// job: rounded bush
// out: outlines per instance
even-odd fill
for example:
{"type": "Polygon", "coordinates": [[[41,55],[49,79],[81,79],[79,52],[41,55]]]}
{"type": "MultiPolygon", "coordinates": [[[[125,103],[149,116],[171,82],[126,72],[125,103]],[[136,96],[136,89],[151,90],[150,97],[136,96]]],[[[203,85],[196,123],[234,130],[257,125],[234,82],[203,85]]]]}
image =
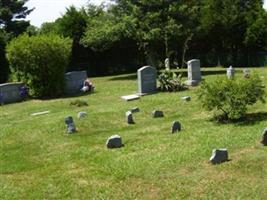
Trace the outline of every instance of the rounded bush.
{"type": "Polygon", "coordinates": [[[250,78],[231,79],[219,77],[212,81],[208,82],[203,82],[199,91],[198,95],[202,105],[205,109],[215,111],[215,117],[221,120],[236,120],[244,117],[247,110],[247,106],[255,104],[258,100],[264,103],[266,95],[263,83],[257,74],[253,74],[250,78]]]}
{"type": "Polygon", "coordinates": [[[30,94],[35,97],[54,97],[58,96],[62,94],[64,90],[65,82],[64,76],[66,67],[67,67],[70,59],[71,47],[71,43],[70,39],[51,34],[52,35],[40,35],[29,37],[31,36],[25,35],[20,36],[14,39],[8,44],[7,49],[7,58],[9,62],[11,71],[13,78],[17,81],[21,81],[27,84],[30,90],[30,94]]]}

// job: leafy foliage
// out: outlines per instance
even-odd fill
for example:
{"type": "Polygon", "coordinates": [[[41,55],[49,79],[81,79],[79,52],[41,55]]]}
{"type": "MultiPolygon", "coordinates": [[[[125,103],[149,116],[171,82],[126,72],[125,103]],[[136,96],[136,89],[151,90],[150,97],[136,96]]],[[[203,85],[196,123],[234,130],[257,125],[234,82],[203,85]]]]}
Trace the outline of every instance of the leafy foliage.
{"type": "Polygon", "coordinates": [[[186,85],[182,82],[182,74],[178,74],[174,72],[165,70],[165,71],[160,74],[158,78],[160,85],[159,87],[161,91],[167,91],[171,92],[184,90],[186,89],[186,85]]]}
{"type": "Polygon", "coordinates": [[[34,9],[28,9],[25,5],[25,3],[29,0],[7,0],[9,1],[4,0],[0,0],[0,27],[3,27],[5,31],[15,33],[13,34],[18,35],[21,33],[26,30],[26,29],[29,25],[29,21],[20,20],[26,18],[27,15],[31,13],[34,9]]]}
{"type": "Polygon", "coordinates": [[[258,100],[264,103],[265,101],[265,96],[266,96],[263,84],[261,80],[257,74],[253,74],[250,78],[234,79],[222,78],[218,78],[212,82],[203,82],[199,91],[198,95],[200,100],[203,107],[210,111],[215,110],[215,117],[221,120],[234,120],[239,119],[244,116],[247,110],[247,106],[255,104],[258,100]]]}
{"type": "Polygon", "coordinates": [[[25,82],[29,87],[31,95],[38,97],[54,97],[59,95],[63,93],[64,87],[64,77],[65,69],[68,64],[70,55],[70,47],[71,43],[69,39],[64,39],[56,35],[42,35],[34,36],[30,37],[26,35],[23,35],[11,41],[7,48],[7,57],[10,64],[11,71],[13,76],[16,80],[25,82]]]}
{"type": "Polygon", "coordinates": [[[70,104],[71,106],[75,106],[80,107],[88,106],[88,103],[87,102],[83,100],[77,99],[78,100],[71,101],[70,104]]]}

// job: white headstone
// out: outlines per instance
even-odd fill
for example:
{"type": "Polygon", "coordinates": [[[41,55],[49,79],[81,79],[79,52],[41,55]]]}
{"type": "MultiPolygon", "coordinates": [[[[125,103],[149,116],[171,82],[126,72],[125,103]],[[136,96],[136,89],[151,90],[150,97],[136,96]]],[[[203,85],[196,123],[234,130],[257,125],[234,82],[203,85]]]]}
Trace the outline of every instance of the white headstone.
{"type": "Polygon", "coordinates": [[[193,86],[198,85],[199,82],[201,82],[201,77],[200,64],[200,60],[196,59],[192,59],[194,60],[191,60],[187,62],[188,68],[188,78],[187,85],[193,86]]]}
{"type": "Polygon", "coordinates": [[[228,68],[227,69],[227,77],[230,79],[234,78],[235,73],[235,69],[231,66],[228,68]]]}
{"type": "Polygon", "coordinates": [[[155,68],[150,66],[145,66],[141,68],[140,68],[137,73],[138,75],[138,93],[140,94],[155,93],[157,90],[157,72],[155,68]]]}

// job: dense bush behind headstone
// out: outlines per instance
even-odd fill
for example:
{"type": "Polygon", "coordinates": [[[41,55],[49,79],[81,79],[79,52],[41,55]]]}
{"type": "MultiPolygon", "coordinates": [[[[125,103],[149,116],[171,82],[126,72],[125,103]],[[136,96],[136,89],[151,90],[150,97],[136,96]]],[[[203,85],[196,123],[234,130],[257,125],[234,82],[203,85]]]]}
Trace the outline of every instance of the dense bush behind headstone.
{"type": "Polygon", "coordinates": [[[9,62],[11,71],[13,78],[17,81],[23,81],[29,86],[30,90],[30,94],[35,97],[55,97],[60,95],[63,93],[65,84],[64,83],[64,76],[65,70],[68,65],[71,51],[71,44],[70,40],[66,38],[62,38],[56,35],[51,34],[49,35],[39,35],[30,37],[26,35],[23,35],[11,41],[7,48],[7,58],[9,62]]]}
{"type": "Polygon", "coordinates": [[[218,117],[219,120],[234,120],[242,118],[245,114],[247,110],[247,106],[255,104],[258,101],[265,102],[266,93],[265,92],[264,86],[260,78],[257,74],[253,74],[250,78],[239,78],[229,79],[225,77],[223,78],[217,78],[211,82],[203,82],[199,91],[199,98],[203,107],[211,111],[215,111],[215,117],[218,117]]]}

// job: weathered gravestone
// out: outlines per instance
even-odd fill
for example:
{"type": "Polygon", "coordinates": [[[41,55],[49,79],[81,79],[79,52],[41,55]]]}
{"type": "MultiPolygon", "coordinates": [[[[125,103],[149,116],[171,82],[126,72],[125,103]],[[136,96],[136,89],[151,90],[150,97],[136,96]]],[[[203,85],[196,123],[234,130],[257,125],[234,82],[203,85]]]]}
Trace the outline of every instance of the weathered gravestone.
{"type": "Polygon", "coordinates": [[[169,58],[166,58],[164,62],[165,64],[165,70],[170,70],[170,62],[169,58]]]}
{"type": "Polygon", "coordinates": [[[138,93],[141,94],[155,93],[157,90],[157,72],[155,68],[150,66],[145,66],[141,68],[139,68],[137,73],[138,75],[138,93]]]}
{"type": "Polygon", "coordinates": [[[235,70],[231,65],[228,69],[227,67],[227,76],[229,79],[233,79],[235,75],[235,70]]]}
{"type": "Polygon", "coordinates": [[[250,70],[246,68],[246,69],[243,70],[243,74],[244,78],[250,78],[250,70]]]}
{"type": "Polygon", "coordinates": [[[178,121],[174,121],[172,125],[171,133],[172,132],[173,133],[181,131],[181,125],[178,121]]]}
{"type": "Polygon", "coordinates": [[[185,96],[181,98],[182,100],[187,102],[190,101],[191,101],[191,97],[189,96],[185,96]]]}
{"type": "Polygon", "coordinates": [[[126,122],[129,124],[135,124],[134,120],[133,119],[133,115],[131,111],[127,111],[126,114],[126,122]]]}
{"type": "Polygon", "coordinates": [[[267,128],[265,128],[262,135],[262,139],[261,143],[265,146],[267,146],[267,128]]]}
{"type": "Polygon", "coordinates": [[[155,118],[159,118],[164,117],[163,111],[155,110],[152,112],[152,117],[155,118]]]}
{"type": "Polygon", "coordinates": [[[77,115],[78,119],[81,119],[87,117],[87,113],[83,111],[81,113],[80,111],[77,115]]]}
{"type": "Polygon", "coordinates": [[[194,86],[198,85],[199,82],[201,82],[201,77],[200,64],[200,60],[196,59],[192,59],[194,60],[191,60],[187,62],[188,68],[188,80],[186,82],[187,85],[194,86]]]}
{"type": "Polygon", "coordinates": [[[124,146],[122,143],[122,138],[118,135],[114,135],[110,137],[107,139],[107,140],[106,144],[107,148],[120,148],[124,146]]]}
{"type": "Polygon", "coordinates": [[[67,127],[67,133],[72,134],[70,133],[75,133],[76,131],[75,125],[72,117],[70,116],[69,116],[65,118],[65,123],[67,127]]]}
{"type": "Polygon", "coordinates": [[[140,112],[140,109],[137,107],[133,107],[135,108],[131,108],[130,110],[133,114],[134,113],[140,112]]]}
{"type": "Polygon", "coordinates": [[[0,104],[5,103],[9,103],[18,102],[23,100],[23,96],[19,93],[21,93],[20,89],[25,85],[22,83],[3,83],[5,84],[0,84],[0,104]]]}
{"type": "Polygon", "coordinates": [[[85,71],[72,71],[74,72],[69,72],[65,74],[65,78],[66,84],[65,90],[66,94],[75,94],[81,92],[81,88],[83,87],[84,82],[87,78],[87,72],[85,71]]]}
{"type": "Polygon", "coordinates": [[[213,149],[211,159],[210,157],[210,162],[213,164],[220,164],[220,163],[228,161],[228,153],[227,149],[213,149]]]}

